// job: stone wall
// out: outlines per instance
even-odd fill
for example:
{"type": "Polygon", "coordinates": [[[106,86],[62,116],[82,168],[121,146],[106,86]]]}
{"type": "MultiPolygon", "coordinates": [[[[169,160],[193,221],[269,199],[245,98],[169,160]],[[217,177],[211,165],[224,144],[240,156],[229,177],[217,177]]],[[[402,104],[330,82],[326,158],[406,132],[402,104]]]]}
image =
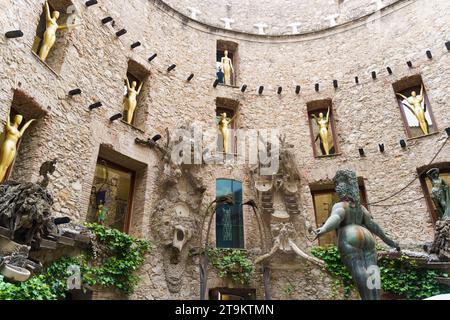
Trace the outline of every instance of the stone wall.
{"type": "MultiPolygon", "coordinates": [[[[199,298],[198,256],[187,256],[180,292],[172,293],[167,288],[163,258],[166,247],[153,227],[162,214],[170,215],[173,207],[159,208],[163,194],[159,181],[163,166],[160,155],[155,151],[134,143],[135,138],[145,139],[190,122],[207,127],[215,127],[215,99],[220,96],[239,101],[239,128],[278,128],[295,147],[295,156],[301,176],[299,197],[302,208],[299,223],[315,227],[315,216],[309,185],[330,181],[338,168],[352,168],[363,178],[369,202],[385,198],[411,181],[417,173],[417,168],[427,165],[446,137],[444,129],[450,126],[448,109],[449,55],[444,45],[450,34],[448,19],[450,4],[446,1],[401,1],[363,20],[356,20],[333,28],[299,36],[267,37],[229,31],[196,22],[178,13],[160,1],[99,1],[98,5],[86,8],[83,1],[75,1],[83,26],[58,33],[67,39],[65,58],[58,75],[41,62],[31,51],[43,1],[0,0],[0,31],[22,29],[25,37],[17,39],[0,38],[0,118],[4,119],[13,102],[14,90],[22,91],[37,106],[48,114],[31,127],[24,138],[11,176],[18,180],[37,180],[41,162],[58,158],[58,165],[49,185],[56,199],[54,210],[57,215],[67,215],[79,222],[85,221],[97,158],[102,153],[138,172],[130,234],[150,239],[156,246],[140,273],[143,278],[133,297],[143,299],[177,298],[194,299],[199,298]],[[404,151],[397,142],[406,137],[392,83],[417,73],[422,76],[439,130],[436,134],[408,141],[404,151]],[[306,106],[308,101],[331,98],[341,154],[325,158],[313,158],[306,106]],[[143,90],[148,116],[142,131],[120,121],[110,122],[109,117],[122,111],[123,82],[130,58],[146,67],[150,75],[143,90]],[[234,41],[239,45],[239,86],[245,83],[249,87],[244,94],[236,87],[211,86],[215,78],[216,40],[234,41]],[[87,106],[99,100],[104,104],[102,108],[90,111],[87,106]],[[80,96],[68,97],[68,91],[75,88],[83,89],[80,96]],[[113,17],[116,25],[100,23],[107,16],[113,17]],[[118,39],[114,33],[124,27],[128,33],[118,39]],[[384,155],[378,151],[378,142],[387,145],[384,155]],[[129,45],[138,40],[143,44],[132,51],[129,45]],[[151,63],[145,60],[155,52],[159,55],[151,63]],[[426,59],[425,50],[432,50],[433,60],[426,59]],[[303,87],[298,96],[293,90],[298,83],[303,87]],[[260,85],[266,86],[263,95],[256,94],[260,85]],[[357,150],[363,147],[367,157],[360,157],[357,150]],[[333,89],[332,79],[338,79],[339,89],[333,89]],[[166,72],[170,64],[178,65],[172,72],[166,72]],[[276,95],[277,86],[283,86],[283,94],[276,95]],[[378,78],[374,81],[369,74],[378,71],[378,78]],[[387,75],[386,66],[393,68],[393,75],[387,75]],[[191,72],[195,75],[191,82],[185,80],[191,72]],[[314,83],[320,83],[320,92],[315,92],[314,83]],[[359,76],[360,85],[354,83],[354,76],[359,76]],[[405,64],[412,60],[412,69],[405,64]]],[[[404,247],[432,241],[433,225],[425,199],[414,202],[394,207],[370,207],[375,219],[404,247]]],[[[192,215],[196,228],[201,225],[202,215],[208,203],[214,199],[216,177],[243,180],[244,200],[254,197],[246,166],[222,166],[204,165],[195,169],[206,189],[192,215]]],[[[275,298],[284,298],[283,291],[288,282],[307,287],[288,298],[330,298],[329,279],[319,286],[302,268],[294,272],[274,271],[272,282],[275,298]]],[[[257,227],[249,209],[245,207],[245,245],[253,257],[261,253],[257,227]]],[[[419,181],[415,180],[393,203],[408,201],[424,196],[419,181]]],[[[193,189],[189,183],[184,183],[174,195],[174,199],[185,199],[193,189]]],[[[262,273],[256,272],[254,280],[258,298],[263,298],[262,273]]],[[[308,239],[303,231],[297,244],[304,250],[316,244],[308,239]]],[[[447,143],[435,162],[449,161],[450,144],[447,143]]],[[[201,233],[195,232],[188,243],[187,250],[197,248],[201,233]]],[[[252,12],[237,9],[234,4],[233,13],[242,14],[236,21],[248,20],[252,12]]],[[[346,1],[341,5],[360,7],[365,1],[346,1]]],[[[311,18],[311,30],[324,29],[315,25],[311,18]]],[[[278,32],[273,26],[274,34],[282,33],[280,23],[278,32]]],[[[242,31],[254,30],[242,25],[242,31]]],[[[167,2],[175,6],[181,2],[167,2]]],[[[215,239],[213,230],[210,243],[215,239]]]]}

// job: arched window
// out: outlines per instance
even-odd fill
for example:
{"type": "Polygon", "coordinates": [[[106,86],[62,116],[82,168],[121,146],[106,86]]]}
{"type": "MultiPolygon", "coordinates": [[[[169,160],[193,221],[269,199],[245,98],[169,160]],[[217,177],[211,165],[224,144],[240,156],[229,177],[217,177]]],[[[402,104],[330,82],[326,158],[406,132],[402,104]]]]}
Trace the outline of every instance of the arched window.
{"type": "Polygon", "coordinates": [[[238,181],[227,179],[217,179],[216,184],[216,197],[231,196],[233,197],[234,205],[223,204],[219,205],[216,210],[216,247],[221,248],[244,248],[243,212],[242,205],[242,183],[238,181]]]}

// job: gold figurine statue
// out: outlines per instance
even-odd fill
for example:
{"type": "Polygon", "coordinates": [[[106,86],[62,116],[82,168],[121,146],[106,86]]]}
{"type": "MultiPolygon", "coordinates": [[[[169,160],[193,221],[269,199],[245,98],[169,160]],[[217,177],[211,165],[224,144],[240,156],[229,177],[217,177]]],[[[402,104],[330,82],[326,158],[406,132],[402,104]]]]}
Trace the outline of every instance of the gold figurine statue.
{"type": "Polygon", "coordinates": [[[312,114],[312,116],[315,120],[319,129],[319,133],[315,139],[316,142],[319,137],[326,155],[330,155],[330,149],[328,140],[330,119],[329,118],[330,108],[328,108],[326,118],[324,118],[324,115],[321,111],[318,118],[315,114],[312,114]]]}
{"type": "Polygon", "coordinates": [[[219,131],[221,132],[223,139],[223,149],[225,154],[227,154],[229,149],[229,147],[230,127],[235,120],[237,115],[236,113],[231,119],[227,119],[227,115],[226,113],[222,113],[218,124],[219,126],[219,131]]]}
{"type": "Polygon", "coordinates": [[[231,85],[231,77],[234,72],[232,61],[228,56],[228,50],[225,50],[224,53],[224,57],[222,57],[221,62],[221,67],[224,74],[224,84],[227,85],[231,85]]]}
{"type": "Polygon", "coordinates": [[[142,88],[143,82],[141,82],[138,89],[136,90],[137,83],[136,81],[132,81],[131,87],[128,79],[127,77],[126,81],[127,89],[127,94],[124,102],[125,106],[124,107],[127,112],[127,123],[131,124],[133,119],[134,114],[137,104],[137,97],[140,93],[142,88]]]}
{"type": "Polygon", "coordinates": [[[10,125],[10,113],[8,112],[3,134],[3,139],[1,144],[0,155],[0,182],[4,181],[6,177],[6,174],[14,159],[16,154],[17,148],[17,144],[19,140],[23,135],[26,130],[35,119],[28,121],[19,132],[19,127],[23,120],[23,117],[20,115],[16,115],[14,121],[14,125],[10,125]]]}
{"type": "Polygon", "coordinates": [[[47,0],[45,3],[46,27],[46,29],[44,33],[43,42],[39,52],[39,56],[41,60],[45,61],[50,51],[54,45],[56,40],[56,33],[58,30],[67,29],[70,27],[78,26],[76,25],[58,25],[57,21],[61,14],[57,11],[50,12],[50,8],[47,0]]]}
{"type": "Polygon", "coordinates": [[[415,91],[411,91],[411,97],[407,97],[399,93],[395,93],[399,96],[403,98],[402,102],[404,106],[408,108],[414,115],[418,121],[421,129],[424,134],[429,134],[428,125],[425,114],[426,112],[426,108],[424,96],[424,89],[422,83],[420,95],[418,97],[415,91]]]}

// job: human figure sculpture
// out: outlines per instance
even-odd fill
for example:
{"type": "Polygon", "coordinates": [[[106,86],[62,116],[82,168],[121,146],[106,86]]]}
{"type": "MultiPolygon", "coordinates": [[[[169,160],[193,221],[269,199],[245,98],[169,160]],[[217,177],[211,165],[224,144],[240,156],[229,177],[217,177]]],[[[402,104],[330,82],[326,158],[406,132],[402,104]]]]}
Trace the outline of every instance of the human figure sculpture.
{"type": "Polygon", "coordinates": [[[236,113],[231,119],[226,118],[228,117],[226,113],[222,113],[219,122],[219,131],[221,132],[223,139],[223,149],[225,154],[227,154],[229,150],[230,127],[235,120],[237,115],[236,113]]]}
{"type": "Polygon", "coordinates": [[[426,118],[425,114],[426,112],[426,108],[424,96],[424,89],[422,83],[420,95],[418,97],[416,92],[412,91],[410,97],[407,97],[400,93],[395,93],[399,96],[403,98],[402,104],[410,110],[414,115],[418,121],[421,129],[424,134],[429,134],[428,124],[426,118]]]}
{"type": "Polygon", "coordinates": [[[221,62],[221,68],[224,74],[224,84],[227,85],[232,85],[231,77],[234,72],[233,64],[231,59],[228,56],[228,50],[225,50],[224,53],[224,57],[222,57],[221,62]]]}
{"type": "Polygon", "coordinates": [[[17,144],[19,140],[23,135],[26,130],[35,119],[29,120],[19,131],[19,127],[23,120],[23,116],[19,115],[15,116],[13,125],[10,124],[10,113],[8,112],[3,134],[3,141],[1,142],[0,157],[0,182],[3,182],[5,180],[7,172],[13,161],[16,155],[17,148],[17,144]]]}
{"type": "Polygon", "coordinates": [[[131,86],[130,85],[128,78],[126,79],[127,91],[127,95],[124,102],[125,106],[124,107],[127,112],[127,124],[131,124],[133,120],[134,114],[137,104],[137,97],[140,93],[142,88],[143,82],[141,82],[137,90],[136,89],[137,85],[137,81],[132,81],[131,86]]]}
{"type": "Polygon", "coordinates": [[[329,132],[329,118],[330,108],[328,108],[326,118],[324,118],[324,115],[321,111],[318,118],[315,114],[312,114],[312,116],[315,120],[319,129],[319,132],[315,140],[320,139],[320,141],[323,147],[326,156],[330,154],[330,149],[328,140],[329,132]]]}
{"type": "Polygon", "coordinates": [[[439,168],[431,168],[427,173],[427,175],[431,181],[432,185],[431,197],[438,211],[441,218],[444,219],[450,219],[450,188],[448,183],[440,177],[439,168]]]}
{"type": "Polygon", "coordinates": [[[341,202],[335,204],[332,209],[330,216],[323,226],[316,230],[317,237],[336,229],[338,230],[338,248],[342,261],[352,276],[353,279],[363,300],[380,300],[380,289],[373,277],[379,275],[377,264],[377,257],[375,235],[377,236],[387,244],[400,250],[398,243],[392,240],[373,219],[368,211],[360,202],[359,189],[357,179],[355,172],[348,170],[339,170],[334,177],[335,188],[341,202]]]}
{"type": "Polygon", "coordinates": [[[46,1],[45,4],[46,26],[46,31],[45,29],[43,41],[39,52],[39,56],[42,61],[46,61],[48,55],[50,51],[54,45],[56,40],[56,33],[58,30],[67,29],[78,25],[58,25],[57,21],[61,14],[57,11],[50,12],[48,1],[46,1]]]}

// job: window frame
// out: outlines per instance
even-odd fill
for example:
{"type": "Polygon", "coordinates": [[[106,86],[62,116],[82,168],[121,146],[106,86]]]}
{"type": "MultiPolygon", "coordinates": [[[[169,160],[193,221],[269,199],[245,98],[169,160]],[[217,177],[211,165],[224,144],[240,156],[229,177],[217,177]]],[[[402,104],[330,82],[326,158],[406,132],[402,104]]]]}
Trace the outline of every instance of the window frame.
{"type": "MultiPolygon", "coordinates": [[[[241,238],[236,241],[240,246],[233,247],[223,246],[219,246],[218,231],[218,216],[219,218],[218,210],[224,205],[217,206],[215,212],[215,247],[219,249],[234,249],[238,250],[241,249],[245,249],[245,229],[244,212],[243,208],[242,203],[238,206],[239,214],[239,221],[241,221],[240,226],[238,223],[237,227],[239,227],[239,234],[241,238]]],[[[243,182],[235,179],[225,178],[217,178],[215,185],[216,191],[215,189],[216,199],[217,197],[217,185],[218,181],[226,181],[234,183],[239,183],[241,188],[241,201],[243,203],[243,198],[244,192],[243,188],[244,186],[243,182]]],[[[231,242],[235,242],[235,239],[232,239],[231,242]]],[[[233,207],[237,206],[236,203],[233,207]]],[[[232,192],[234,194],[233,189],[232,192]]],[[[233,233],[232,236],[233,238],[233,233]]]]}
{"type": "MultiPolygon", "coordinates": [[[[130,180],[130,189],[128,197],[127,213],[125,215],[124,219],[124,223],[122,232],[129,234],[129,229],[130,229],[133,206],[135,189],[136,175],[136,171],[129,169],[102,157],[98,157],[96,164],[96,167],[98,164],[102,165],[106,164],[110,168],[128,173],[131,175],[130,180]]],[[[94,180],[95,178],[95,172],[94,174],[94,180]]]]}
{"type": "Polygon", "coordinates": [[[418,169],[419,179],[421,186],[426,202],[428,211],[431,217],[433,224],[440,220],[437,210],[434,205],[433,201],[431,197],[431,190],[429,189],[426,181],[429,179],[426,174],[430,169],[434,168],[438,168],[441,173],[446,173],[450,174],[450,162],[441,162],[443,163],[438,163],[423,167],[418,169]]]}

